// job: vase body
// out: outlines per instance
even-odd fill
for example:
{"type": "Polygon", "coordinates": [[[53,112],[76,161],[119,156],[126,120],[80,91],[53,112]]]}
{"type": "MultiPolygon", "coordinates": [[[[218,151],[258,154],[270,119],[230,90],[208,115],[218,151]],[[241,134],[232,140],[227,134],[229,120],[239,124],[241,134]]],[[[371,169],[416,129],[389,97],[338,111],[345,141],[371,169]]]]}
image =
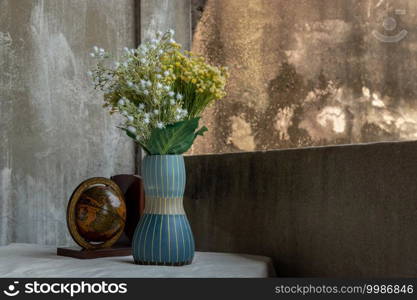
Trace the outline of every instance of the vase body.
{"type": "Polygon", "coordinates": [[[184,160],[182,155],[151,155],[144,158],[142,166],[142,175],[144,180],[145,196],[145,210],[136,228],[132,242],[134,261],[138,264],[171,265],[183,265],[190,264],[194,256],[194,241],[191,229],[183,208],[183,197],[186,178],[184,160]]]}

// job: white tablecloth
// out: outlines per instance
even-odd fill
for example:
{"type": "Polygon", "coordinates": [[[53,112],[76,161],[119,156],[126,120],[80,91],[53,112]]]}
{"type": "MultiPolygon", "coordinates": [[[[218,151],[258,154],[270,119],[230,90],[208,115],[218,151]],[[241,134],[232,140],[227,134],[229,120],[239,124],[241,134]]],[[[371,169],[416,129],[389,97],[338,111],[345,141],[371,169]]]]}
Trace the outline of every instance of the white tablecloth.
{"type": "Polygon", "coordinates": [[[274,275],[271,259],[267,257],[240,254],[202,252],[196,252],[193,264],[181,267],[151,266],[134,265],[132,256],[103,258],[84,260],[60,256],[56,256],[56,247],[44,246],[29,244],[12,244],[0,247],[0,277],[13,277],[17,278],[30,277],[78,277],[87,278],[108,277],[136,278],[159,277],[211,278],[258,277],[266,277],[274,275]]]}

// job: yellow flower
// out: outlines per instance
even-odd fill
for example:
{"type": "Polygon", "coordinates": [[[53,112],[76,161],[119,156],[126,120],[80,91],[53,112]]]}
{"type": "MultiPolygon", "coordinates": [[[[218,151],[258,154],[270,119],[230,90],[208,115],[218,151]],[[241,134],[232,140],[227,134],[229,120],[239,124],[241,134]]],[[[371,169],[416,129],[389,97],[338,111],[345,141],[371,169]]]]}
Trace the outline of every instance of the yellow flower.
{"type": "Polygon", "coordinates": [[[213,101],[224,96],[225,82],[228,75],[226,68],[220,67],[220,68],[207,64],[204,58],[188,51],[182,53],[178,50],[171,52],[163,57],[161,60],[163,70],[170,70],[173,75],[168,77],[166,80],[170,82],[177,82],[180,88],[185,86],[192,89],[199,94],[203,94],[213,101]],[[192,87],[188,84],[191,84],[195,87],[192,87]]]}

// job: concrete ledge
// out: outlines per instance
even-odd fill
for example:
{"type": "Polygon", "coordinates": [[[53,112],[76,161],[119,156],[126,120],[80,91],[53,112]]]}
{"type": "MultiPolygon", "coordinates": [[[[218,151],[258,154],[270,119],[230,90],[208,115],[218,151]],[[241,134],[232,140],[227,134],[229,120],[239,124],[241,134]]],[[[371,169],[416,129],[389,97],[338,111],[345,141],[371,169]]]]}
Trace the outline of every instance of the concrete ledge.
{"type": "Polygon", "coordinates": [[[278,275],[289,276],[309,276],[402,277],[417,276],[417,142],[401,142],[327,147],[216,155],[186,156],[187,178],[185,205],[195,235],[197,248],[201,251],[242,252],[273,257],[278,275]]]}

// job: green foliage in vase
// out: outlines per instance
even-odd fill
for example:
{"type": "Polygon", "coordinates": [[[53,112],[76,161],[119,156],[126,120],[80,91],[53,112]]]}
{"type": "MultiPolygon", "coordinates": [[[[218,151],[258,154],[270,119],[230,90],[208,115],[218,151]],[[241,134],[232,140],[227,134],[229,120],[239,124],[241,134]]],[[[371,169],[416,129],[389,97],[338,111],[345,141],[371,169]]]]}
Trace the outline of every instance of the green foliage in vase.
{"type": "Polygon", "coordinates": [[[207,128],[198,129],[198,124],[201,114],[208,105],[216,100],[224,97],[227,72],[225,68],[212,66],[206,63],[204,59],[189,52],[181,52],[181,46],[173,40],[173,30],[163,33],[158,32],[153,40],[145,42],[136,49],[124,48],[124,55],[117,61],[112,63],[108,60],[113,57],[102,48],[94,47],[94,52],[90,55],[98,60],[96,68],[89,73],[93,79],[95,88],[104,92],[105,107],[112,113],[121,114],[126,120],[118,127],[125,131],[127,135],[136,141],[150,155],[175,154],[182,154],[188,150],[198,135],[203,135],[207,128]]]}
{"type": "Polygon", "coordinates": [[[202,136],[207,129],[205,126],[198,130],[197,131],[199,118],[194,118],[194,119],[177,122],[173,124],[168,125],[162,129],[157,128],[153,130],[151,135],[149,144],[147,146],[150,154],[159,154],[163,155],[168,154],[180,154],[186,152],[192,145],[195,139],[198,135],[202,136]]]}

